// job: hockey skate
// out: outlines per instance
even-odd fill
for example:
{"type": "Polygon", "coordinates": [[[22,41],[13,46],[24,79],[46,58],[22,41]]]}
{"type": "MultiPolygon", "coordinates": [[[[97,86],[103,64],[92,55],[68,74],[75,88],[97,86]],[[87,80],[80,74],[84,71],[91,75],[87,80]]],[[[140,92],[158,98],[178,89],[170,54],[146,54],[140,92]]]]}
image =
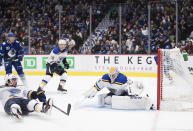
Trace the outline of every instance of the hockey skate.
{"type": "Polygon", "coordinates": [[[63,93],[67,93],[67,91],[68,90],[64,89],[60,84],[57,90],[58,90],[58,91],[63,93]]]}
{"type": "Polygon", "coordinates": [[[11,115],[15,118],[20,119],[24,118],[22,116],[22,112],[20,106],[17,104],[13,104],[11,107],[11,115]]]}
{"type": "Polygon", "coordinates": [[[53,104],[53,100],[50,98],[49,97],[48,101],[47,101],[43,104],[42,111],[44,113],[51,112],[53,104]]]}

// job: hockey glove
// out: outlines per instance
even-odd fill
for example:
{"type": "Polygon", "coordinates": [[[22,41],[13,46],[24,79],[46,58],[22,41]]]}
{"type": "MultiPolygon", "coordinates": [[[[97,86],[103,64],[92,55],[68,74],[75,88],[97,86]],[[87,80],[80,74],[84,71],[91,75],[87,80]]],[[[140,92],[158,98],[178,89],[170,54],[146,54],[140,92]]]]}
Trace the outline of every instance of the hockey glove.
{"type": "Polygon", "coordinates": [[[19,60],[15,57],[11,57],[7,58],[8,63],[9,62],[13,61],[17,61],[19,60]]]}
{"type": "Polygon", "coordinates": [[[44,93],[46,91],[40,90],[36,91],[29,91],[27,95],[28,98],[31,99],[37,99],[41,102],[46,102],[46,97],[44,93]]]}
{"type": "Polygon", "coordinates": [[[64,66],[65,69],[69,69],[69,64],[67,63],[65,63],[64,66]]]}
{"type": "Polygon", "coordinates": [[[23,60],[23,56],[19,56],[18,59],[18,61],[22,61],[23,60]]]}
{"type": "Polygon", "coordinates": [[[36,92],[38,100],[41,102],[46,102],[46,98],[45,91],[41,90],[39,90],[36,92]]]}
{"type": "Polygon", "coordinates": [[[27,98],[30,99],[37,99],[37,95],[36,91],[29,91],[27,95],[27,98]]]}
{"type": "Polygon", "coordinates": [[[69,65],[65,57],[62,61],[65,69],[69,69],[69,65]]]}

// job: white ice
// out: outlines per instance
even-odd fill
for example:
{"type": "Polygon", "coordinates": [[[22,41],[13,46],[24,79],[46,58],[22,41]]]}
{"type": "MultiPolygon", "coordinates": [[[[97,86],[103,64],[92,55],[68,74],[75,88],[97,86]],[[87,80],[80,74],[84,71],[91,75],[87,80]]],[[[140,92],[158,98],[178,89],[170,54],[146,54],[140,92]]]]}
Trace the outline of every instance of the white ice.
{"type": "MultiPolygon", "coordinates": [[[[2,106],[0,106],[0,131],[36,131],[34,130],[43,131],[193,131],[193,112],[177,112],[155,111],[131,110],[116,110],[108,108],[102,108],[97,105],[97,99],[95,98],[91,100],[85,100],[79,108],[73,108],[76,102],[80,101],[82,93],[89,89],[99,77],[93,76],[69,76],[66,86],[68,90],[68,94],[61,94],[56,91],[58,85],[59,79],[56,75],[50,82],[45,89],[47,97],[53,98],[56,105],[66,111],[66,105],[71,102],[72,108],[70,116],[67,116],[58,111],[54,109],[52,110],[51,114],[32,113],[27,116],[25,116],[23,120],[16,120],[11,117],[6,115],[4,111],[2,106]]],[[[154,102],[156,102],[156,78],[148,78],[150,77],[142,78],[136,77],[131,79],[135,80],[139,80],[143,82],[146,88],[147,93],[150,95],[154,102]]],[[[27,80],[31,89],[37,89],[40,82],[43,76],[27,76],[27,80]]],[[[105,92],[106,90],[101,91],[105,92]]]]}

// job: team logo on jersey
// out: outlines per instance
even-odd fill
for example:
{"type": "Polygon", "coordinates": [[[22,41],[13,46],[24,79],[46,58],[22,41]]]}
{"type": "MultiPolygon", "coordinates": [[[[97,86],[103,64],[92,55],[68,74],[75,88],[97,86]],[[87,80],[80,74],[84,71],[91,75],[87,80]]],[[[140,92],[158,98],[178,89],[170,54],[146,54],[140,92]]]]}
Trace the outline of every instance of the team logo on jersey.
{"type": "Polygon", "coordinates": [[[10,50],[10,47],[8,46],[7,45],[6,50],[10,50]]]}
{"type": "Polygon", "coordinates": [[[22,91],[19,89],[9,89],[8,91],[11,93],[18,94],[22,91]]]}
{"type": "Polygon", "coordinates": [[[10,57],[12,57],[16,56],[16,50],[12,48],[8,53],[9,58],[10,57]]]}

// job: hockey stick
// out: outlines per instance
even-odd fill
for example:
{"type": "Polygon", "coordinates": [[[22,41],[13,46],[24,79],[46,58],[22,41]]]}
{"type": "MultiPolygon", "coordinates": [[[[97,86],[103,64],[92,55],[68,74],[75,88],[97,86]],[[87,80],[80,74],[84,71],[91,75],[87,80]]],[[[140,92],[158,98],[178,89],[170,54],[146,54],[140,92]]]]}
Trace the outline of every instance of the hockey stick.
{"type": "Polygon", "coordinates": [[[69,116],[71,108],[71,104],[68,104],[67,108],[67,112],[64,111],[58,107],[53,104],[53,107],[58,110],[65,114],[66,115],[68,115],[69,116]]]}

